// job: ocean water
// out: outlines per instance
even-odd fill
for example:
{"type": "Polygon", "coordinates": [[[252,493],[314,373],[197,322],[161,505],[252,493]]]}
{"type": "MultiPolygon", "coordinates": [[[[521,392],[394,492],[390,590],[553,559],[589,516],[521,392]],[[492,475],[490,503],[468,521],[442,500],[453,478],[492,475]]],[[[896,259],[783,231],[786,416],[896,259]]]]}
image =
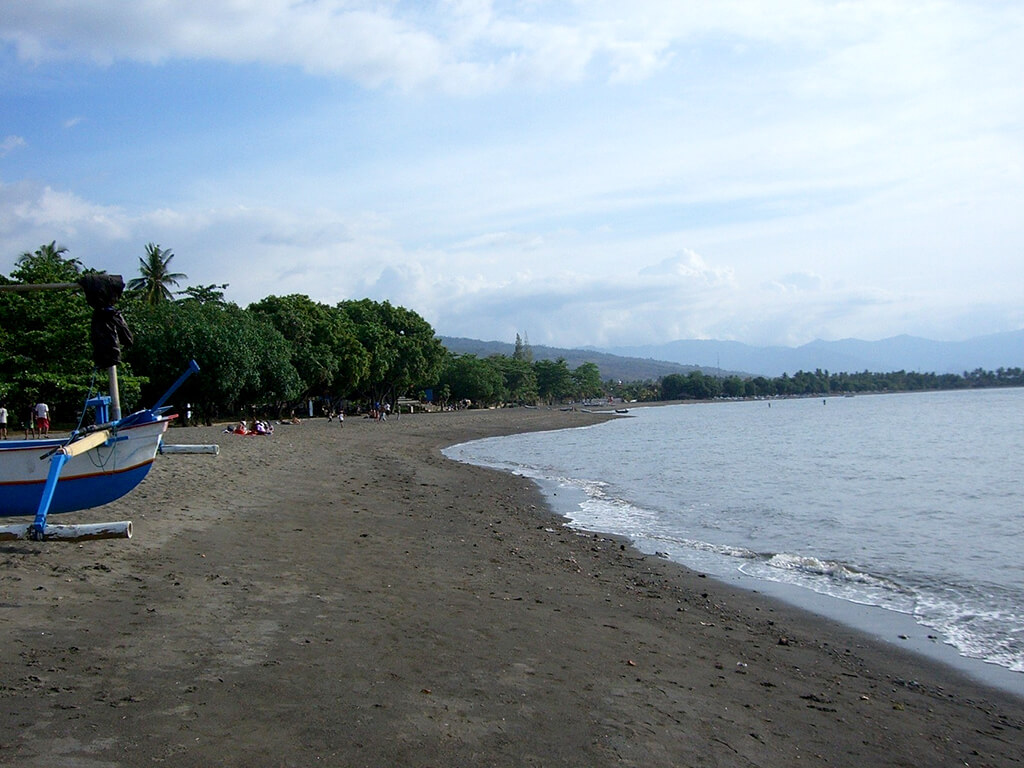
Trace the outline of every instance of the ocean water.
{"type": "Polygon", "coordinates": [[[656,553],[703,572],[771,593],[854,624],[875,623],[880,611],[916,629],[919,651],[931,643],[938,655],[987,662],[987,680],[1024,695],[1024,421],[1024,389],[1008,389],[679,405],[631,409],[629,415],[595,426],[474,441],[449,448],[445,454],[457,460],[506,470],[535,479],[574,527],[626,536],[643,552],[656,553]]]}

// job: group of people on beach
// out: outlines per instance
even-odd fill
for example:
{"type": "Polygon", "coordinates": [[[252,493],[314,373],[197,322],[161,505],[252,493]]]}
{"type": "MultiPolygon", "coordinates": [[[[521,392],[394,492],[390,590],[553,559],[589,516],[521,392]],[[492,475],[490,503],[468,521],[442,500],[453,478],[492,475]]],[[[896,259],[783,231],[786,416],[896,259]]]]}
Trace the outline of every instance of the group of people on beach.
{"type": "MultiPolygon", "coordinates": [[[[233,427],[229,426],[223,430],[223,434],[254,435],[273,435],[274,429],[273,423],[253,418],[248,420],[241,420],[233,427]]],[[[364,418],[368,418],[377,422],[386,422],[388,417],[392,412],[391,404],[386,402],[382,403],[377,402],[365,413],[364,418]]],[[[340,427],[344,427],[345,419],[345,414],[343,409],[336,410],[324,408],[322,412],[326,417],[328,422],[336,421],[340,427]]],[[[290,418],[280,420],[278,424],[284,425],[301,423],[293,411],[290,418]]]]}
{"type": "MultiPolygon", "coordinates": [[[[50,427],[50,410],[47,404],[42,402],[37,402],[28,409],[22,425],[25,435],[25,439],[48,436],[50,427]]],[[[5,405],[0,402],[0,439],[8,439],[8,426],[9,412],[5,405]]]]}
{"type": "Polygon", "coordinates": [[[274,431],[274,427],[270,422],[253,419],[248,423],[244,420],[239,421],[237,425],[233,428],[227,428],[222,431],[226,434],[251,435],[272,435],[274,431]]]}

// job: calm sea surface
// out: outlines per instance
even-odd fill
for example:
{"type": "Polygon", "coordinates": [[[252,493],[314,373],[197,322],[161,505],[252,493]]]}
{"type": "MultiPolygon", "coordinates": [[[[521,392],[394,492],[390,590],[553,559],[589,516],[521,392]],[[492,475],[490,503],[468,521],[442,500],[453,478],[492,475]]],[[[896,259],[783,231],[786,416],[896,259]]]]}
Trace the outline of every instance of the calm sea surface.
{"type": "MultiPolygon", "coordinates": [[[[988,662],[1003,671],[1011,689],[1024,686],[1024,389],[741,402],[638,408],[612,422],[591,427],[489,439],[451,447],[445,454],[457,460],[508,470],[537,480],[575,527],[627,536],[644,552],[657,553],[709,574],[742,582],[754,589],[776,584],[790,600],[812,607],[823,600],[836,606],[874,606],[914,620],[921,636],[955,649],[960,657],[988,662]]],[[[856,623],[857,610],[838,613],[856,623]]]]}

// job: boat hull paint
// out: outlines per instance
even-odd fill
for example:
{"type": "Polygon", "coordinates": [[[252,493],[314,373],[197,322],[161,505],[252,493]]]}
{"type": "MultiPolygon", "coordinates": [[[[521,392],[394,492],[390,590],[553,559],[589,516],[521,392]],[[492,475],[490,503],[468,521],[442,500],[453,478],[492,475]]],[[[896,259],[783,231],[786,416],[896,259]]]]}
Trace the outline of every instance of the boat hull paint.
{"type": "MultiPolygon", "coordinates": [[[[48,514],[61,513],[97,507],[115,500],[129,493],[144,479],[152,465],[162,437],[168,426],[167,418],[120,428],[111,443],[70,458],[62,470],[48,514]]],[[[0,446],[0,517],[36,515],[51,464],[43,455],[66,442],[65,440],[11,440],[0,446]]]]}

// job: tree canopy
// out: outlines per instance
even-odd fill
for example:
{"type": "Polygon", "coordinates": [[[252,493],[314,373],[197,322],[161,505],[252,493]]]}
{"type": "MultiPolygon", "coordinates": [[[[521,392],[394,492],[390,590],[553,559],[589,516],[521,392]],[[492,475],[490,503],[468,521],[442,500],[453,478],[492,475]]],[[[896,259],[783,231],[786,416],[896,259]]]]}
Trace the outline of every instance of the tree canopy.
{"type": "Polygon", "coordinates": [[[337,307],[349,319],[360,343],[368,356],[368,373],[360,390],[374,402],[379,402],[422,390],[435,384],[448,354],[431,327],[420,315],[406,308],[368,299],[341,302],[337,307]]]}
{"type": "Polygon", "coordinates": [[[291,352],[287,341],[266,319],[229,303],[188,300],[137,305],[128,317],[137,337],[128,358],[137,369],[147,371],[151,384],[142,392],[147,401],[155,401],[176,378],[189,360],[195,359],[204,375],[191,377],[177,394],[179,401],[193,403],[200,417],[208,422],[225,413],[233,415],[252,405],[280,405],[296,398],[302,387],[301,379],[291,362],[291,352]]]}
{"type": "Polygon", "coordinates": [[[271,296],[249,306],[249,310],[268,321],[290,345],[291,361],[303,383],[302,396],[337,397],[355,393],[368,379],[370,360],[368,352],[361,344],[354,324],[344,311],[313,301],[305,295],[292,295],[283,297],[271,296]]]}

